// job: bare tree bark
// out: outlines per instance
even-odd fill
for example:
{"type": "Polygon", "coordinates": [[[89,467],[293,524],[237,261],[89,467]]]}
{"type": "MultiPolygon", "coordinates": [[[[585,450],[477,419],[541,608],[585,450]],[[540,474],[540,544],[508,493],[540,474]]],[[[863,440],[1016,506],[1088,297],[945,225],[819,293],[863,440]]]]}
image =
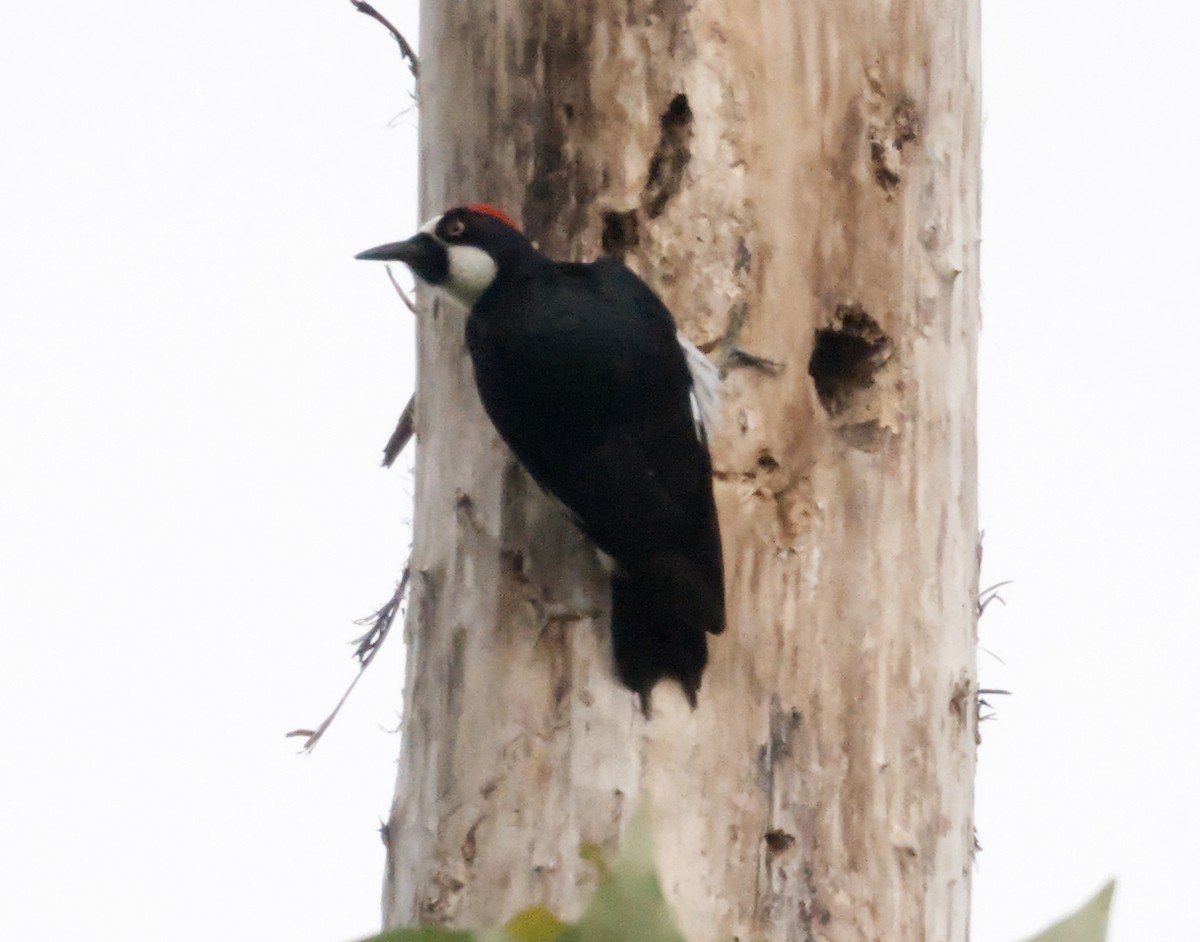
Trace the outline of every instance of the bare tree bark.
{"type": "Polygon", "coordinates": [[[611,677],[604,578],[578,535],[515,465],[482,415],[463,344],[463,312],[425,298],[420,339],[416,534],[403,749],[389,835],[386,923],[495,924],[534,902],[576,916],[593,873],[577,856],[583,841],[611,848],[642,793],[653,798],[664,887],[689,940],[966,940],[976,719],[975,608],[977,585],[975,366],[978,325],[979,139],[980,135],[978,0],[595,0],[422,2],[422,201],[429,214],[465,201],[491,201],[517,216],[542,249],[561,259],[620,253],[661,293],[690,337],[714,352],[734,344],[785,364],[781,373],[735,370],[725,383],[726,422],[713,447],[729,589],[729,629],[710,644],[712,659],[694,714],[671,687],[659,686],[650,723],[611,677]]]}

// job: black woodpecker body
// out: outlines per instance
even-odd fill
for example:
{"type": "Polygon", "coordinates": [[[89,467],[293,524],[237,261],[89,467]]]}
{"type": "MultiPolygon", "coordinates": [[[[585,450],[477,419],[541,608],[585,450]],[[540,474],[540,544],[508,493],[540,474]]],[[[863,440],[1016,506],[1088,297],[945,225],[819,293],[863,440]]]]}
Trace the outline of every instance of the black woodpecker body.
{"type": "Polygon", "coordinates": [[[615,563],[612,575],[612,634],[617,674],[623,684],[638,694],[647,714],[651,688],[663,677],[678,680],[693,707],[707,658],[706,634],[722,632],[725,620],[722,553],[703,421],[715,400],[715,371],[697,350],[679,337],[669,311],[645,283],[617,260],[561,264],[542,256],[507,217],[488,206],[474,205],[451,210],[427,224],[414,238],[362,252],[359,259],[405,262],[418,277],[467,305],[466,339],[482,404],[498,432],[540,487],[565,505],[584,534],[615,563]]]}

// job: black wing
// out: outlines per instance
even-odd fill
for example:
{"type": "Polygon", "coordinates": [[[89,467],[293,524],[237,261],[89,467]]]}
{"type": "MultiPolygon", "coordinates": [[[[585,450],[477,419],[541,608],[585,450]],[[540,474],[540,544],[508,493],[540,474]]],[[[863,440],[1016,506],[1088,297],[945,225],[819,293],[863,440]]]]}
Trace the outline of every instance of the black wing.
{"type": "Polygon", "coordinates": [[[469,320],[467,334],[483,405],[500,433],[537,482],[569,508],[581,529],[621,567],[614,581],[614,636],[621,679],[644,696],[659,676],[676,676],[693,699],[706,656],[703,632],[719,633],[724,627],[723,569],[708,450],[698,436],[690,401],[691,379],[670,312],[640,279],[618,262],[602,261],[589,265],[543,265],[534,281],[502,286],[477,305],[469,320]]]}

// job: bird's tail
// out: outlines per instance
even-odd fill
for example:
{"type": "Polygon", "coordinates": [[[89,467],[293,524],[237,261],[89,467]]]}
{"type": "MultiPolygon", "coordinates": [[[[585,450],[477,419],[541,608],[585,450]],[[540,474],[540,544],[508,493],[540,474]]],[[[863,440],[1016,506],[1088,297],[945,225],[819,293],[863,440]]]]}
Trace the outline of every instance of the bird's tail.
{"type": "Polygon", "coordinates": [[[678,682],[692,707],[696,707],[698,690],[707,661],[706,631],[720,631],[721,621],[710,624],[712,612],[705,612],[703,601],[693,593],[688,598],[680,598],[675,580],[644,570],[640,573],[614,573],[612,580],[612,638],[617,675],[623,685],[638,694],[643,714],[650,717],[650,691],[659,680],[672,679],[678,682]]]}

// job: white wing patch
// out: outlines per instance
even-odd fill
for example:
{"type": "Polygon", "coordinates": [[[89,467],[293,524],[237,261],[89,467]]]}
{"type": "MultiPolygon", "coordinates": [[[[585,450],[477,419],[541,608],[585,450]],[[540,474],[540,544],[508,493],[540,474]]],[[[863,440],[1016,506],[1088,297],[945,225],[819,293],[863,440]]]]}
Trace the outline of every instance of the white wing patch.
{"type": "Polygon", "coordinates": [[[706,446],[710,432],[715,432],[718,425],[720,410],[720,375],[716,366],[712,364],[699,348],[680,332],[677,332],[677,339],[684,352],[687,365],[692,381],[690,399],[693,418],[697,436],[706,446]]]}

